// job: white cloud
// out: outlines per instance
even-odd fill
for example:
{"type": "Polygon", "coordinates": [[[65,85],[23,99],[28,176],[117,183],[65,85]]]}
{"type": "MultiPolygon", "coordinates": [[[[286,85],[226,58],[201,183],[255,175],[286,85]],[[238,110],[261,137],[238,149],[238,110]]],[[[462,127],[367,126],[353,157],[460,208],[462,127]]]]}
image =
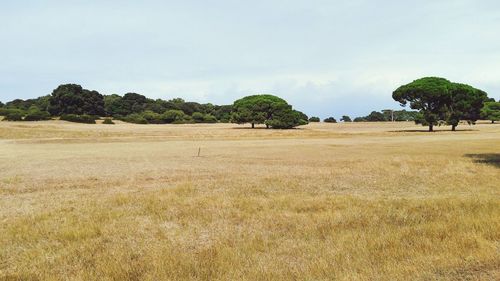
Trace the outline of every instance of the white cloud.
{"type": "Polygon", "coordinates": [[[397,108],[398,104],[392,101],[391,93],[397,86],[423,76],[435,75],[470,84],[488,91],[491,97],[500,98],[500,38],[500,4],[496,1],[449,0],[445,1],[370,1],[366,0],[346,1],[260,1],[149,1],[28,1],[4,1],[0,13],[0,101],[16,98],[27,98],[47,94],[60,83],[73,82],[107,93],[139,92],[157,98],[181,97],[202,102],[229,103],[243,95],[266,92],[282,96],[309,114],[322,116],[361,115],[387,107],[397,108]]]}

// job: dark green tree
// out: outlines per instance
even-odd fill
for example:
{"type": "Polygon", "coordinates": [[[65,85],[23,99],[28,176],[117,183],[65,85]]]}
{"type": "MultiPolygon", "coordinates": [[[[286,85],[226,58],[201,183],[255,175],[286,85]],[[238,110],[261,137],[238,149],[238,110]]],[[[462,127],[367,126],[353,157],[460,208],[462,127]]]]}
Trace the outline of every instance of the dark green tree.
{"type": "Polygon", "coordinates": [[[329,117],[325,119],[324,118],[324,122],[329,123],[337,123],[337,120],[333,117],[329,117]]]}
{"type": "Polygon", "coordinates": [[[123,111],[122,108],[122,97],[116,94],[111,94],[113,95],[105,95],[104,98],[104,104],[106,116],[117,116],[119,115],[124,116],[128,114],[128,111],[123,111]]]}
{"type": "Polygon", "coordinates": [[[83,114],[101,116],[105,115],[104,106],[104,101],[103,96],[96,91],[91,91],[83,89],[80,85],[72,84],[64,84],[66,85],[61,85],[53,91],[48,101],[48,110],[52,115],[75,114],[83,114]]]}
{"type": "Polygon", "coordinates": [[[492,124],[496,121],[500,121],[500,102],[495,102],[494,100],[492,101],[485,102],[483,107],[480,112],[481,118],[485,120],[490,120],[492,124]]]}
{"type": "Polygon", "coordinates": [[[232,105],[226,105],[218,106],[216,105],[214,109],[214,113],[213,114],[216,118],[218,120],[221,122],[226,123],[230,122],[232,109],[232,105]]]}
{"type": "Polygon", "coordinates": [[[194,114],[193,113],[197,112],[201,112],[203,111],[201,106],[199,103],[195,102],[186,102],[181,104],[180,105],[180,109],[185,113],[190,116],[194,114]]]}
{"type": "Polygon", "coordinates": [[[347,122],[352,122],[351,118],[349,116],[345,115],[340,119],[340,121],[347,122]]]}
{"type": "Polygon", "coordinates": [[[291,106],[285,103],[277,103],[272,106],[273,108],[273,112],[271,118],[265,121],[266,126],[270,127],[274,129],[290,129],[296,127],[300,125],[304,125],[308,123],[304,118],[304,114],[299,111],[293,110],[291,106]]]}
{"type": "Polygon", "coordinates": [[[456,83],[452,83],[450,94],[450,99],[448,107],[448,115],[446,120],[447,124],[452,125],[452,131],[455,131],[457,126],[461,120],[466,120],[470,123],[475,123],[480,117],[481,110],[487,97],[486,93],[469,85],[456,83]]]}
{"type": "MultiPolygon", "coordinates": [[[[255,126],[255,124],[263,124],[267,121],[271,119],[275,110],[282,110],[283,106],[288,105],[286,101],[278,97],[271,95],[254,95],[245,97],[234,102],[233,106],[232,119],[231,119],[233,123],[243,124],[246,123],[250,123],[253,129],[255,126]]],[[[271,125],[267,124],[268,128],[271,125]]]]}
{"type": "Polygon", "coordinates": [[[409,105],[411,109],[419,110],[423,116],[420,120],[416,121],[429,126],[429,131],[433,131],[433,126],[438,124],[439,120],[445,120],[448,107],[446,106],[450,104],[450,92],[452,89],[452,83],[444,78],[432,77],[426,77],[414,81],[408,84],[402,86],[395,90],[392,95],[393,99],[399,102],[403,106],[409,105]]]}
{"type": "Polygon", "coordinates": [[[369,115],[365,117],[366,121],[371,122],[379,122],[388,121],[382,112],[372,111],[369,115]]]}
{"type": "Polygon", "coordinates": [[[309,118],[309,122],[320,122],[320,118],[318,117],[313,117],[315,116],[309,118]]]}

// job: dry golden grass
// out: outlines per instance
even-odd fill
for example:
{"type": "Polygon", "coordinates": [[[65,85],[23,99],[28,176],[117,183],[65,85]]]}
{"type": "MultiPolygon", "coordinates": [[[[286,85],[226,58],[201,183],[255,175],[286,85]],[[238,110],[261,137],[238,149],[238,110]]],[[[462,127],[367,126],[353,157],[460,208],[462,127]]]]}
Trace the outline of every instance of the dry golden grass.
{"type": "Polygon", "coordinates": [[[407,123],[312,124],[297,130],[250,130],[234,125],[88,125],[50,121],[33,123],[0,123],[0,280],[500,280],[500,125],[461,126],[462,131],[429,133],[413,131],[426,129],[407,123]],[[202,157],[195,157],[200,146],[202,157]]]}

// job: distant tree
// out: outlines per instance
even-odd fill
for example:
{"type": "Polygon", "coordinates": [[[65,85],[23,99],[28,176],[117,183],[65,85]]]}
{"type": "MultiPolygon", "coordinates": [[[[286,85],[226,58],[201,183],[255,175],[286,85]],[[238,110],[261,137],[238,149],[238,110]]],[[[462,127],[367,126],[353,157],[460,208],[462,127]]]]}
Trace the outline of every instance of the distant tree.
{"type": "Polygon", "coordinates": [[[111,94],[113,95],[106,95],[103,97],[104,101],[104,105],[105,111],[106,116],[115,116],[120,115],[124,116],[130,113],[127,111],[123,111],[122,108],[122,97],[116,94],[111,94]]]}
{"type": "Polygon", "coordinates": [[[6,107],[14,109],[26,110],[33,104],[28,101],[27,101],[20,99],[15,99],[6,103],[6,107]]]}
{"type": "Polygon", "coordinates": [[[0,101],[0,108],[2,108],[6,105],[5,104],[0,101]]]}
{"type": "Polygon", "coordinates": [[[365,122],[367,121],[365,117],[358,117],[354,118],[353,122],[365,122]]]}
{"type": "Polygon", "coordinates": [[[214,112],[213,114],[216,118],[218,120],[221,122],[226,123],[230,122],[232,109],[232,105],[227,105],[217,106],[217,104],[214,108],[214,112]]]}
{"type": "Polygon", "coordinates": [[[277,103],[273,105],[273,113],[271,118],[265,121],[266,126],[276,129],[290,129],[296,127],[300,125],[304,125],[308,123],[306,118],[304,121],[304,115],[302,112],[298,111],[292,109],[292,106],[282,103],[277,103]]]}
{"type": "Polygon", "coordinates": [[[484,103],[484,105],[480,112],[481,118],[485,120],[490,120],[492,124],[496,121],[500,121],[500,100],[499,102],[491,101],[491,98],[490,101],[484,103]]]}
{"type": "Polygon", "coordinates": [[[366,121],[371,122],[380,122],[387,121],[383,113],[375,111],[372,111],[369,115],[365,117],[366,121]]]}
{"type": "Polygon", "coordinates": [[[448,113],[446,121],[448,124],[452,126],[452,131],[455,131],[457,125],[459,124],[460,120],[466,120],[470,123],[473,123],[480,118],[481,109],[483,108],[484,102],[487,98],[487,94],[484,92],[466,84],[453,83],[450,92],[450,102],[448,106],[448,113]]]}
{"type": "Polygon", "coordinates": [[[340,121],[347,122],[352,122],[351,118],[348,116],[347,115],[343,115],[341,119],[340,120],[340,121]]]}
{"type": "Polygon", "coordinates": [[[397,111],[393,111],[395,121],[415,121],[416,115],[420,112],[416,111],[409,111],[402,109],[404,110],[397,111]]]}
{"type": "Polygon", "coordinates": [[[122,109],[129,114],[135,113],[139,113],[145,110],[146,102],[147,104],[147,99],[145,96],[135,93],[126,93],[123,97],[121,101],[122,101],[122,109]]]}
{"type": "Polygon", "coordinates": [[[337,120],[333,117],[329,117],[325,119],[324,118],[324,122],[329,123],[337,123],[337,120]]]}
{"type": "Polygon", "coordinates": [[[201,113],[206,114],[211,114],[213,115],[215,111],[215,107],[214,105],[210,103],[205,103],[207,104],[201,104],[199,105],[200,111],[201,113]]]}
{"type": "Polygon", "coordinates": [[[431,77],[425,77],[427,78],[422,78],[400,87],[393,92],[393,99],[399,102],[402,106],[406,106],[409,102],[410,108],[418,110],[422,113],[422,119],[415,121],[429,126],[429,131],[433,131],[433,126],[438,124],[438,120],[445,120],[447,110],[447,106],[450,102],[450,93],[452,86],[451,82],[443,78],[431,77]]]}
{"type": "Polygon", "coordinates": [[[7,102],[4,106],[8,108],[19,109],[25,111],[29,109],[30,107],[35,106],[41,110],[46,112],[48,105],[48,101],[50,97],[50,95],[46,95],[48,96],[43,96],[33,99],[21,100],[23,99],[16,99],[12,101],[7,102]]]}
{"type": "Polygon", "coordinates": [[[309,122],[320,122],[320,118],[318,117],[313,117],[315,116],[309,118],[309,122]]]}
{"type": "Polygon", "coordinates": [[[96,91],[91,91],[83,89],[80,85],[72,84],[64,84],[66,85],[61,85],[53,91],[48,101],[48,111],[53,115],[74,114],[97,115],[101,116],[105,115],[103,96],[96,91]]]}
{"type": "Polygon", "coordinates": [[[202,108],[200,104],[195,102],[186,102],[181,104],[180,105],[180,109],[185,113],[190,116],[194,114],[193,113],[202,111],[202,108]]]}
{"type": "MultiPolygon", "coordinates": [[[[235,101],[233,105],[233,110],[231,119],[233,123],[243,124],[246,123],[250,123],[253,129],[255,126],[255,124],[265,124],[265,122],[271,119],[275,110],[279,108],[282,105],[287,105],[286,101],[278,97],[271,95],[251,95],[235,101]]],[[[269,124],[266,125],[269,127],[269,124]]]]}

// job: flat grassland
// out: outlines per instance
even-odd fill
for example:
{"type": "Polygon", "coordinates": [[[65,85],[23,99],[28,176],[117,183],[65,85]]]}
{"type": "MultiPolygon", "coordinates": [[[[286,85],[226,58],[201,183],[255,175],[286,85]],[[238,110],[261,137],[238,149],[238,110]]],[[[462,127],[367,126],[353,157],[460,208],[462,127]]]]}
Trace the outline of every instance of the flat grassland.
{"type": "Polygon", "coordinates": [[[500,280],[500,125],[482,124],[470,127],[462,125],[457,132],[443,131],[426,133],[425,128],[408,123],[391,123],[311,124],[295,130],[253,130],[233,124],[196,125],[136,125],[120,123],[113,125],[90,125],[48,121],[44,122],[0,122],[0,280],[500,280]]]}

